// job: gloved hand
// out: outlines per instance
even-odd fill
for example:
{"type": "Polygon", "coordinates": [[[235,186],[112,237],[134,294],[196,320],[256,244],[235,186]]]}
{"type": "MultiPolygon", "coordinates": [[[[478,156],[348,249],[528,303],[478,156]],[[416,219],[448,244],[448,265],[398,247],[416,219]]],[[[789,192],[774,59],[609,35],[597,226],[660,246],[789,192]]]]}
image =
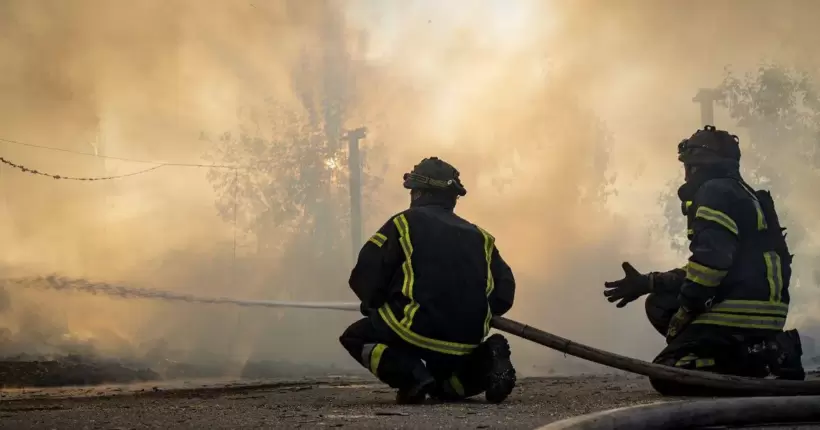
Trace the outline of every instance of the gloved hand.
{"type": "Polygon", "coordinates": [[[616,307],[621,308],[642,296],[651,292],[652,286],[652,274],[640,274],[629,262],[625,262],[621,264],[626,276],[621,280],[610,282],[605,282],[605,289],[604,294],[611,303],[620,300],[616,307]]]}
{"type": "Polygon", "coordinates": [[[689,325],[694,318],[695,314],[684,307],[680,307],[678,311],[674,314],[670,321],[666,336],[667,340],[670,340],[677,336],[685,327],[689,325]]]}

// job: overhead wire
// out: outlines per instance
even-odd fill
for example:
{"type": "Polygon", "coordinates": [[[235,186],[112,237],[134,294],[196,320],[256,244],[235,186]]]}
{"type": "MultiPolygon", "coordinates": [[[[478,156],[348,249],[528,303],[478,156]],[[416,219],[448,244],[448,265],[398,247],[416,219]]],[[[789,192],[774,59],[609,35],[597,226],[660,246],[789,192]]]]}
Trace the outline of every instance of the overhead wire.
{"type": "Polygon", "coordinates": [[[22,146],[40,149],[74,154],[99,158],[154,165],[153,167],[130,173],[119,175],[100,177],[76,177],[58,174],[48,173],[13,162],[3,157],[0,157],[0,162],[26,173],[58,179],[81,181],[96,181],[117,179],[140,175],[146,173],[156,170],[163,167],[186,167],[209,168],[225,168],[239,170],[238,166],[215,164],[193,163],[167,162],[154,161],[93,153],[43,145],[39,145],[0,137],[0,142],[4,142],[22,146]]]}
{"type": "Polygon", "coordinates": [[[236,169],[238,166],[215,164],[193,163],[167,162],[154,161],[131,158],[93,153],[35,144],[0,137],[0,141],[22,146],[62,152],[107,159],[117,160],[131,162],[166,166],[189,167],[227,168],[236,169]]]}
{"type": "Polygon", "coordinates": [[[17,169],[23,172],[35,175],[44,176],[59,180],[61,179],[65,180],[86,181],[96,181],[118,179],[142,174],[150,172],[166,166],[164,165],[159,165],[138,171],[120,175],[101,177],[75,177],[48,173],[17,164],[8,160],[3,157],[0,157],[0,163],[2,163],[17,169]]]}

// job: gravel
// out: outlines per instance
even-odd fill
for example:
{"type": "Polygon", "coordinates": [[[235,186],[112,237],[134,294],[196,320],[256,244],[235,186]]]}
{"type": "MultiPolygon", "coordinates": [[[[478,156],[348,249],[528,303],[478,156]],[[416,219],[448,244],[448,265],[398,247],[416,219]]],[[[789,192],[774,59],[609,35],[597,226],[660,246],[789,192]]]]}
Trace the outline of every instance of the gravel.
{"type": "Polygon", "coordinates": [[[293,380],[227,381],[187,381],[75,388],[3,389],[0,405],[0,427],[19,429],[232,429],[240,428],[291,429],[306,428],[397,429],[531,429],[556,420],[606,409],[654,402],[663,400],[654,393],[645,378],[629,376],[574,376],[566,377],[523,379],[507,402],[500,405],[489,405],[480,398],[457,404],[432,404],[417,406],[398,406],[393,403],[394,391],[372,379],[351,377],[293,380]]]}

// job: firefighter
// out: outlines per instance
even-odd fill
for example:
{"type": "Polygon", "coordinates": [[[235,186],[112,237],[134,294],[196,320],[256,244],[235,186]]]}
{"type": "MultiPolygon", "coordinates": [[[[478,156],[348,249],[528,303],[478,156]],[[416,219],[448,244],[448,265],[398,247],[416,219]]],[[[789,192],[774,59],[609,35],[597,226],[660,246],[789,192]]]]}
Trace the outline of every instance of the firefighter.
{"type": "MultiPolygon", "coordinates": [[[[605,283],[605,296],[620,308],[648,293],[645,305],[647,317],[654,328],[666,337],[667,345],[653,362],[660,364],[732,375],[802,380],[806,376],[802,367],[800,338],[796,330],[784,331],[790,300],[789,288],[792,259],[770,193],[752,189],[739,174],[740,149],[738,137],[709,125],[678,144],[678,154],[685,171],[685,182],[678,190],[683,215],[687,217],[687,236],[690,241],[690,256],[685,267],[666,272],[641,274],[628,262],[623,263],[624,279],[605,283]]],[[[660,380],[652,380],[654,388],[665,395],[733,395],[660,380]]]]}
{"type": "Polygon", "coordinates": [[[504,314],[514,305],[515,281],[511,269],[501,257],[492,234],[453,213],[457,198],[467,195],[456,168],[436,157],[424,159],[404,176],[404,187],[410,190],[410,207],[389,219],[363,246],[350,276],[349,286],[361,301],[361,312],[365,317],[351,325],[340,337],[341,344],[354,358],[383,382],[398,390],[396,401],[400,404],[423,403],[428,395],[440,401],[454,401],[484,393],[488,402],[500,403],[513,391],[516,380],[507,340],[498,333],[488,337],[491,316],[504,314]]]}

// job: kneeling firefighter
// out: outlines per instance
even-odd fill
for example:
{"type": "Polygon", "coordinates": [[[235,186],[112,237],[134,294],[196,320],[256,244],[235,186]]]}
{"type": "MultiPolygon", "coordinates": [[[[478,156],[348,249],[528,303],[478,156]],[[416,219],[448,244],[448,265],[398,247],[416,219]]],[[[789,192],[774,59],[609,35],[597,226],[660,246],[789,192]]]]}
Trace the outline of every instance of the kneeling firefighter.
{"type": "MultiPolygon", "coordinates": [[[[622,264],[626,275],[622,280],[605,283],[605,295],[620,308],[646,294],[646,313],[651,324],[666,337],[667,346],[653,362],[660,364],[740,376],[803,380],[806,376],[801,363],[802,350],[797,330],[784,331],[790,301],[789,288],[792,258],[770,192],[753,190],[739,174],[739,139],[725,131],[707,126],[679,144],[678,153],[685,170],[685,182],[678,191],[687,225],[691,253],[686,267],[661,273],[641,274],[627,262],[622,264]]],[[[653,387],[663,395],[733,395],[663,380],[652,380],[653,387]]]]}
{"type": "Polygon", "coordinates": [[[348,284],[361,301],[361,312],[366,317],[351,325],[340,337],[340,342],[351,355],[383,382],[398,390],[396,401],[403,404],[423,403],[428,395],[441,401],[454,401],[484,393],[488,402],[501,403],[513,390],[516,380],[507,340],[498,333],[488,337],[491,316],[505,314],[513,305],[515,289],[514,273],[500,256],[493,235],[453,213],[457,199],[467,194],[457,170],[449,164],[435,157],[423,159],[411,172],[404,175],[404,187],[410,190],[411,202],[408,209],[390,218],[362,247],[348,284]]]}

